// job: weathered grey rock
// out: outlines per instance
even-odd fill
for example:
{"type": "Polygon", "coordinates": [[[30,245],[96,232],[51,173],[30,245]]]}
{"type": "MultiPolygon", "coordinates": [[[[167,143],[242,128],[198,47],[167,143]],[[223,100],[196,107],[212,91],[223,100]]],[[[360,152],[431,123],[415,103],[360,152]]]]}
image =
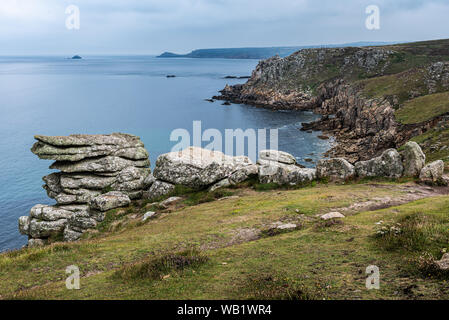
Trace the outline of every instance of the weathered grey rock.
{"type": "Polygon", "coordinates": [[[128,191],[143,190],[145,187],[145,182],[146,178],[150,175],[151,171],[149,168],[144,168],[128,167],[120,172],[120,174],[116,177],[116,181],[110,186],[115,190],[120,191],[128,191]]]}
{"type": "Polygon", "coordinates": [[[27,247],[31,248],[36,247],[40,247],[45,245],[46,243],[46,241],[42,239],[29,239],[28,242],[27,247]]]}
{"type": "Polygon", "coordinates": [[[104,220],[105,211],[128,205],[131,199],[138,199],[142,197],[144,191],[154,182],[149,165],[148,154],[139,138],[128,134],[115,133],[110,135],[74,135],[63,137],[35,136],[38,141],[33,147],[31,151],[43,159],[50,159],[57,160],[49,168],[63,171],[50,174],[42,179],[46,182],[44,188],[49,196],[57,201],[58,205],[54,206],[37,205],[31,209],[29,218],[23,217],[19,219],[19,231],[35,239],[44,239],[62,232],[66,241],[73,241],[79,239],[86,230],[95,228],[98,223],[104,220]],[[102,194],[107,190],[113,191],[106,194],[102,194]]]}
{"type": "Polygon", "coordinates": [[[252,164],[239,169],[230,175],[229,177],[219,181],[214,184],[209,190],[211,192],[221,188],[224,188],[236,185],[249,179],[250,177],[259,175],[258,174],[258,167],[256,164],[252,164]]]}
{"type": "Polygon", "coordinates": [[[145,179],[144,181],[144,185],[145,189],[147,189],[151,187],[152,185],[156,180],[156,179],[151,172],[145,179]]]}
{"type": "Polygon", "coordinates": [[[418,177],[422,169],[425,165],[426,157],[422,150],[420,146],[415,142],[410,141],[404,145],[404,149],[401,154],[403,163],[404,171],[403,175],[409,177],[418,177]]]}
{"type": "Polygon", "coordinates": [[[54,221],[42,221],[35,219],[31,219],[29,229],[29,235],[33,238],[46,238],[57,234],[62,232],[67,223],[67,219],[62,219],[54,221]]]}
{"type": "Polygon", "coordinates": [[[389,149],[384,151],[381,156],[367,161],[360,161],[355,164],[355,169],[357,176],[362,177],[377,177],[400,178],[402,175],[404,170],[401,157],[398,152],[394,149],[389,149]]]}
{"type": "Polygon", "coordinates": [[[63,240],[67,242],[72,242],[76,241],[80,239],[83,233],[72,230],[67,226],[64,230],[63,235],[63,240]]]}
{"type": "Polygon", "coordinates": [[[109,172],[116,172],[132,166],[143,168],[149,167],[150,163],[149,159],[136,161],[125,159],[120,157],[114,156],[108,156],[100,158],[87,159],[76,162],[61,161],[57,161],[50,166],[50,169],[56,169],[66,173],[81,173],[90,172],[94,173],[109,172]]]}
{"type": "Polygon", "coordinates": [[[441,260],[435,261],[436,266],[440,269],[440,270],[445,271],[449,270],[449,253],[445,253],[442,258],[441,260]]]}
{"type": "Polygon", "coordinates": [[[89,216],[98,222],[100,222],[104,221],[105,217],[105,212],[103,212],[98,210],[90,209],[88,211],[89,216]]]}
{"type": "Polygon", "coordinates": [[[323,220],[338,219],[345,218],[345,216],[339,212],[331,212],[326,214],[325,214],[321,216],[322,221],[323,220]]]}
{"type": "Polygon", "coordinates": [[[81,197],[88,198],[92,198],[97,196],[101,194],[101,190],[85,189],[82,188],[74,189],[63,188],[63,193],[70,195],[83,196],[81,197]]]}
{"type": "Polygon", "coordinates": [[[239,169],[233,173],[229,176],[229,182],[233,185],[243,182],[247,180],[252,176],[257,176],[258,172],[258,167],[256,164],[252,164],[239,169]]]}
{"type": "Polygon", "coordinates": [[[296,164],[296,160],[294,156],[288,153],[282,151],[272,150],[264,150],[259,152],[259,159],[277,162],[287,164],[296,164]]]}
{"type": "Polygon", "coordinates": [[[139,138],[128,134],[115,133],[110,135],[76,135],[56,137],[44,136],[34,136],[39,141],[32,147],[32,152],[37,155],[42,159],[56,160],[61,161],[79,161],[88,158],[103,156],[116,156],[134,160],[144,160],[148,158],[148,154],[139,138]]]}
{"type": "Polygon", "coordinates": [[[144,190],[139,190],[137,191],[123,191],[123,193],[127,194],[131,200],[133,200],[142,199],[144,190]]]}
{"type": "Polygon", "coordinates": [[[54,206],[42,205],[39,204],[35,206],[30,210],[30,217],[36,219],[48,221],[54,221],[62,219],[67,219],[71,217],[74,213],[70,211],[57,207],[54,206]]]}
{"type": "Polygon", "coordinates": [[[171,197],[159,203],[159,207],[160,206],[164,208],[168,208],[171,205],[173,205],[181,201],[183,199],[180,197],[171,197]]]}
{"type": "Polygon", "coordinates": [[[342,158],[334,158],[332,159],[324,159],[319,161],[317,165],[317,178],[321,179],[322,178],[327,178],[333,181],[342,181],[346,180],[351,179],[355,176],[355,170],[353,165],[346,160],[342,158]]]}
{"type": "Polygon", "coordinates": [[[313,181],[316,177],[316,169],[312,169],[302,168],[298,166],[294,165],[288,165],[276,162],[268,161],[257,161],[264,164],[259,165],[259,179],[260,183],[266,184],[271,183],[275,183],[281,185],[296,185],[311,181],[313,181]]]}
{"type": "Polygon", "coordinates": [[[442,183],[443,181],[444,167],[444,163],[442,160],[438,160],[428,164],[421,170],[420,175],[419,177],[421,181],[428,183],[442,183]]]}
{"type": "Polygon", "coordinates": [[[64,205],[58,206],[58,208],[69,211],[76,213],[77,212],[83,212],[88,211],[89,207],[87,204],[83,204],[79,205],[73,204],[75,205],[64,205]]]}
{"type": "Polygon", "coordinates": [[[94,198],[101,194],[101,191],[93,191],[78,195],[72,194],[68,194],[62,193],[57,195],[54,199],[57,201],[58,205],[62,205],[81,204],[86,204],[88,203],[94,198]]]}
{"type": "Polygon", "coordinates": [[[236,157],[228,156],[220,152],[207,150],[195,147],[190,147],[182,151],[168,153],[160,156],[156,163],[156,167],[153,174],[156,179],[176,184],[187,186],[194,188],[200,188],[208,186],[229,176],[238,170],[246,166],[253,164],[249,158],[240,156],[236,157]]]}
{"type": "Polygon", "coordinates": [[[282,224],[277,226],[276,228],[280,230],[293,230],[297,228],[297,225],[292,223],[288,223],[286,224],[282,224]]]}
{"type": "Polygon", "coordinates": [[[157,213],[153,212],[150,211],[150,212],[145,213],[142,219],[142,221],[145,221],[149,219],[155,215],[157,213]]]}
{"type": "Polygon", "coordinates": [[[71,175],[65,174],[60,175],[60,184],[62,188],[67,189],[75,189],[80,188],[101,190],[112,185],[116,181],[116,177],[103,177],[90,174],[75,174],[71,175]]]}
{"type": "Polygon", "coordinates": [[[218,189],[223,188],[230,187],[232,184],[229,178],[226,178],[216,183],[211,187],[209,189],[210,192],[212,192],[218,189]]]}
{"type": "Polygon", "coordinates": [[[71,231],[73,231],[81,233],[85,232],[87,230],[96,228],[97,224],[97,221],[88,214],[84,214],[80,214],[72,216],[68,221],[68,226],[71,231]]]}
{"type": "Polygon", "coordinates": [[[24,235],[29,235],[30,221],[31,223],[30,217],[28,216],[23,216],[19,218],[19,232],[24,235]]]}
{"type": "Polygon", "coordinates": [[[149,200],[154,200],[166,195],[170,194],[173,190],[174,191],[175,187],[174,185],[163,181],[157,180],[152,184],[152,185],[148,191],[144,191],[143,194],[143,198],[149,200]]]}
{"type": "Polygon", "coordinates": [[[103,212],[114,209],[127,206],[130,204],[131,200],[127,195],[117,191],[114,191],[98,196],[94,198],[90,201],[89,206],[93,209],[98,210],[103,212]]]}
{"type": "Polygon", "coordinates": [[[47,192],[48,196],[53,199],[59,194],[62,193],[62,188],[60,178],[60,173],[53,173],[42,178],[45,183],[44,188],[47,192]]]}

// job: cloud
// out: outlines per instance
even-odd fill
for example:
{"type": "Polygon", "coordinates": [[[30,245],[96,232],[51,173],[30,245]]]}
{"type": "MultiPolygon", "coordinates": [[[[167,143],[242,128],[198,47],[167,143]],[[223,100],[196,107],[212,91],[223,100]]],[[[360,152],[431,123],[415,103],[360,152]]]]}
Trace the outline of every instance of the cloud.
{"type": "Polygon", "coordinates": [[[0,0],[0,46],[2,54],[39,53],[70,53],[74,51],[89,53],[158,53],[165,50],[185,52],[195,48],[319,44],[359,41],[402,41],[449,37],[449,4],[446,0],[276,0],[89,0],[0,0]],[[381,10],[381,30],[368,32],[364,26],[366,5],[377,4],[381,10]],[[71,32],[65,28],[65,8],[72,4],[79,6],[81,14],[81,30],[71,32]]]}

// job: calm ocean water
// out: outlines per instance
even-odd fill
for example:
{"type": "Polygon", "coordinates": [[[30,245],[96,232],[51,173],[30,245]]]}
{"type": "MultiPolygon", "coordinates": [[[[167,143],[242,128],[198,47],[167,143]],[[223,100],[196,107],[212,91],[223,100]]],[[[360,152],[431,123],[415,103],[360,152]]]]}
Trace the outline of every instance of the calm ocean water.
{"type": "Polygon", "coordinates": [[[302,122],[314,121],[318,116],[308,112],[275,112],[243,105],[222,106],[220,102],[211,103],[203,100],[214,95],[227,84],[234,84],[246,81],[223,79],[226,75],[248,76],[258,63],[254,60],[196,59],[159,59],[152,57],[98,57],[70,60],[63,57],[0,57],[0,218],[0,251],[18,248],[25,244],[27,239],[19,234],[17,227],[18,216],[28,215],[29,209],[36,204],[54,204],[42,188],[42,177],[50,173],[49,166],[51,161],[40,160],[30,152],[36,134],[49,135],[65,135],[77,133],[93,134],[123,132],[134,134],[141,137],[150,153],[152,166],[159,154],[169,152],[176,142],[169,141],[170,132],[178,127],[192,131],[192,120],[202,120],[202,129],[217,128],[224,134],[224,129],[279,128],[279,149],[294,154],[300,163],[306,165],[305,158],[318,159],[329,147],[329,141],[318,140],[317,133],[311,134],[299,131],[302,122]],[[175,74],[177,78],[165,78],[169,74],[175,74]]]}

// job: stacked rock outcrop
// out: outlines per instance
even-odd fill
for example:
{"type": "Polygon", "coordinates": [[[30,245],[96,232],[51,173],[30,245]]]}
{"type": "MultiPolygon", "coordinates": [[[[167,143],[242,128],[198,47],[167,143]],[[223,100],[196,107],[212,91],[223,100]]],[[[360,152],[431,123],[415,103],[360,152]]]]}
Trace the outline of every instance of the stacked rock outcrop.
{"type": "Polygon", "coordinates": [[[173,191],[176,185],[181,185],[189,187],[193,189],[202,189],[211,187],[213,189],[217,188],[216,183],[220,186],[225,186],[238,183],[247,179],[250,175],[257,174],[257,166],[253,164],[249,158],[244,156],[240,156],[234,157],[223,154],[222,152],[203,149],[196,147],[190,147],[182,151],[166,153],[158,157],[154,171],[154,180],[149,190],[143,196],[148,199],[156,199],[173,191]]]}
{"type": "Polygon", "coordinates": [[[19,218],[19,228],[21,233],[28,235],[31,240],[30,244],[39,244],[51,237],[57,237],[63,235],[64,240],[71,241],[78,239],[85,230],[93,228],[104,219],[104,212],[111,209],[128,205],[132,199],[141,198],[148,183],[148,178],[151,174],[149,156],[142,142],[138,137],[128,134],[116,133],[108,135],[76,135],[52,137],[48,136],[35,136],[36,141],[31,151],[42,159],[56,160],[50,167],[59,171],[44,177],[44,188],[50,198],[55,199],[57,204],[53,206],[37,205],[31,209],[30,216],[19,218]]]}

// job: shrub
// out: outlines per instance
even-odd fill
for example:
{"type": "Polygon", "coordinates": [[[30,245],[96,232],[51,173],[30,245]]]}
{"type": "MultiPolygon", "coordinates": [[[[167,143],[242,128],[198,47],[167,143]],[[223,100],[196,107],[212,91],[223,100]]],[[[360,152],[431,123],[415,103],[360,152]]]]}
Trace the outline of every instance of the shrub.
{"type": "Polygon", "coordinates": [[[324,293],[319,288],[313,289],[302,284],[294,281],[269,274],[263,274],[255,276],[250,276],[244,283],[244,287],[242,290],[245,296],[244,298],[250,300],[319,300],[324,297],[324,293]]]}
{"type": "Polygon", "coordinates": [[[147,259],[145,261],[122,267],[122,268],[114,273],[114,277],[125,280],[137,280],[144,279],[157,280],[168,274],[175,272],[180,272],[188,268],[195,269],[204,264],[208,261],[208,257],[203,254],[199,251],[195,249],[190,249],[184,251],[172,254],[168,254],[160,257],[147,259]]]}
{"type": "Polygon", "coordinates": [[[420,213],[414,213],[401,218],[397,222],[380,227],[377,231],[375,235],[378,244],[383,248],[390,251],[397,250],[405,250],[415,252],[421,252],[425,250],[438,252],[441,248],[446,246],[449,241],[449,236],[448,219],[435,216],[427,215],[420,213]]]}

